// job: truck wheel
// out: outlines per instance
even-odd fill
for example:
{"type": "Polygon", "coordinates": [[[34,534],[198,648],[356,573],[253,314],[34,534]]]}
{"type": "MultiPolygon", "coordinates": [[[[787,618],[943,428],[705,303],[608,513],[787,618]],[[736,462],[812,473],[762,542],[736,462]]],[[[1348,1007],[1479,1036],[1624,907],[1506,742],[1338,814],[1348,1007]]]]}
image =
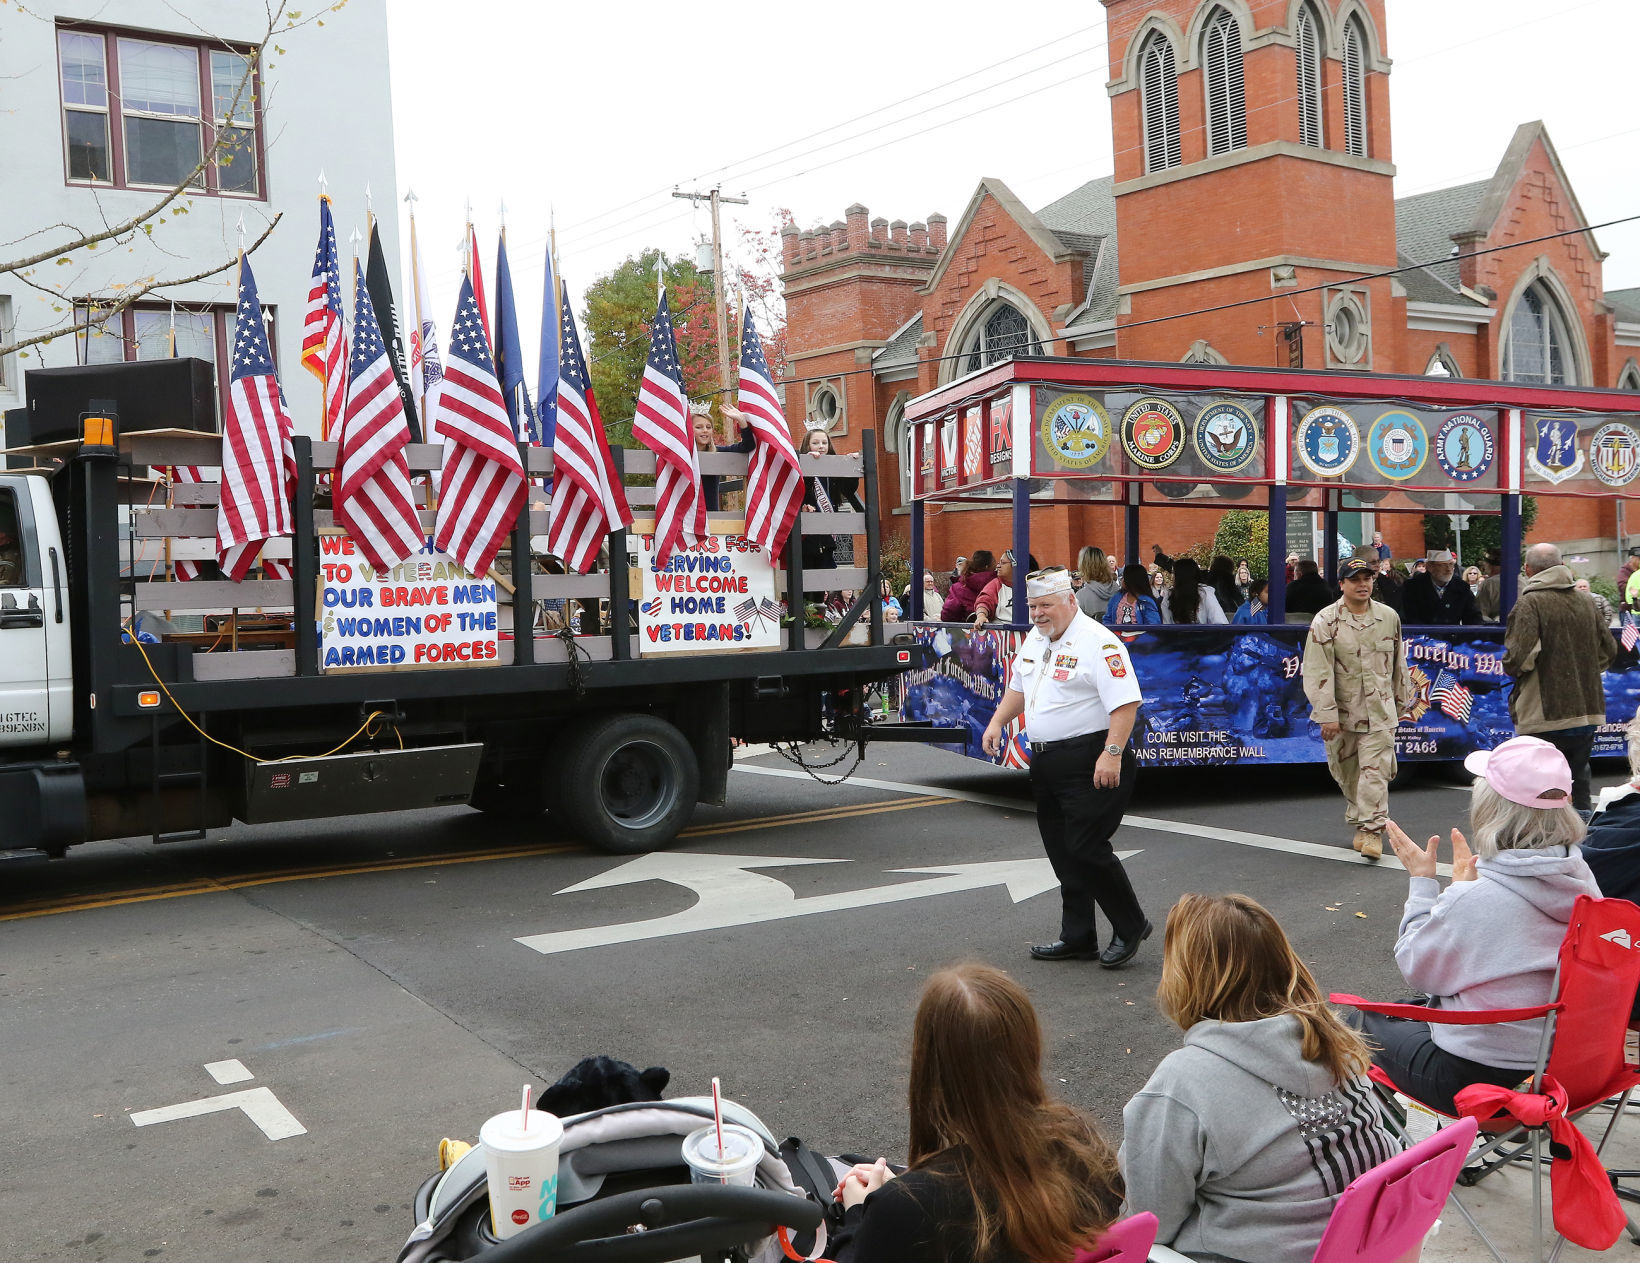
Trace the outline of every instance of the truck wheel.
{"type": "Polygon", "coordinates": [[[566,761],[561,765],[559,783],[571,827],[600,849],[616,854],[632,854],[664,848],[673,841],[693,811],[699,788],[699,767],[693,749],[676,726],[651,716],[627,713],[596,718],[577,730],[566,761]]]}

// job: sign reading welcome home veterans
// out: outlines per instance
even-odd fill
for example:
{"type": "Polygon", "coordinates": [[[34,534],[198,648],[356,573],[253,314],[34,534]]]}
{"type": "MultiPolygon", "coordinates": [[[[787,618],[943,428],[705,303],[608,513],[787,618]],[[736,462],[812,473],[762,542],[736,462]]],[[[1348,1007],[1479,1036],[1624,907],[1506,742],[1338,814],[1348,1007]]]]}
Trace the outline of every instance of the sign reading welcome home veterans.
{"type": "Polygon", "coordinates": [[[326,534],[320,538],[321,607],[320,612],[320,665],[326,671],[402,669],[493,664],[498,661],[500,639],[495,582],[476,579],[450,557],[434,549],[430,540],[411,558],[385,571],[377,571],[346,534],[326,534]]]}
{"type": "Polygon", "coordinates": [[[740,649],[778,649],[781,644],[780,607],[775,598],[774,571],[768,558],[757,545],[742,535],[709,535],[693,548],[676,548],[666,567],[656,567],[653,535],[640,536],[638,557],[641,576],[641,595],[637,611],[641,654],[740,649]]]}

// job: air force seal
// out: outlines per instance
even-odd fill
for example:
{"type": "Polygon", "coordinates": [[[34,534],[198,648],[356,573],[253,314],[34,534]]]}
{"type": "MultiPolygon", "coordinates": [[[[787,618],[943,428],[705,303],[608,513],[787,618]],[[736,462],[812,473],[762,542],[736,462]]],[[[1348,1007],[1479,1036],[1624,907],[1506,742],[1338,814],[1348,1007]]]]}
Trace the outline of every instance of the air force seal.
{"type": "Polygon", "coordinates": [[[1317,477],[1338,477],[1348,472],[1359,456],[1360,436],[1356,422],[1348,412],[1332,406],[1319,406],[1310,409],[1298,424],[1294,444],[1301,462],[1317,477]]]}
{"type": "Polygon", "coordinates": [[[1595,431],[1589,446],[1589,458],[1593,473],[1605,485],[1616,488],[1626,486],[1640,471],[1640,431],[1627,424],[1614,422],[1602,426],[1595,431]]]}
{"type": "Polygon", "coordinates": [[[1052,399],[1045,408],[1040,426],[1041,442],[1058,465],[1075,469],[1083,469],[1098,463],[1108,451],[1113,435],[1112,420],[1100,402],[1086,394],[1068,393],[1052,399]]]}
{"type": "Polygon", "coordinates": [[[1534,442],[1528,449],[1526,459],[1529,469],[1547,482],[1558,485],[1581,473],[1585,458],[1577,443],[1579,431],[1576,421],[1566,416],[1540,416],[1532,419],[1534,430],[1534,442]]]}
{"type": "Polygon", "coordinates": [[[1182,416],[1174,405],[1160,398],[1144,398],[1137,401],[1124,412],[1122,419],[1122,447],[1129,461],[1138,468],[1148,471],[1158,471],[1172,465],[1182,453],[1185,441],[1185,426],[1182,416]]]}
{"type": "Polygon", "coordinates": [[[1452,481],[1472,482],[1482,477],[1491,468],[1495,455],[1495,444],[1491,428],[1479,417],[1471,414],[1457,414],[1447,418],[1437,432],[1434,442],[1434,456],[1439,467],[1452,481]]]}
{"type": "Polygon", "coordinates": [[[1258,438],[1258,423],[1253,414],[1241,404],[1226,400],[1210,403],[1199,413],[1195,423],[1193,438],[1197,458],[1210,469],[1220,474],[1235,474],[1246,468],[1253,458],[1258,438]]]}
{"type": "Polygon", "coordinates": [[[1384,477],[1396,481],[1403,481],[1413,477],[1423,468],[1429,453],[1429,442],[1426,429],[1418,417],[1407,411],[1398,409],[1383,413],[1373,422],[1368,432],[1367,451],[1372,466],[1384,477]]]}

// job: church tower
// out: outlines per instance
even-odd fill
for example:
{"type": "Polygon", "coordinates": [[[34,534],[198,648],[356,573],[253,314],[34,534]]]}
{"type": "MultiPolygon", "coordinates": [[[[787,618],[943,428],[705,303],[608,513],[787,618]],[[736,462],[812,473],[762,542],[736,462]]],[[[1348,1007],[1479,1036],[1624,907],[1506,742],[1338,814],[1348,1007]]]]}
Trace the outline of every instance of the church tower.
{"type": "Polygon", "coordinates": [[[1355,282],[1354,276],[1397,267],[1384,0],[1102,0],[1107,10],[1119,263],[1118,354],[1124,358],[1383,371],[1396,363],[1406,293],[1392,278],[1355,282]],[[1197,316],[1180,315],[1234,303],[1248,305],[1197,316]]]}

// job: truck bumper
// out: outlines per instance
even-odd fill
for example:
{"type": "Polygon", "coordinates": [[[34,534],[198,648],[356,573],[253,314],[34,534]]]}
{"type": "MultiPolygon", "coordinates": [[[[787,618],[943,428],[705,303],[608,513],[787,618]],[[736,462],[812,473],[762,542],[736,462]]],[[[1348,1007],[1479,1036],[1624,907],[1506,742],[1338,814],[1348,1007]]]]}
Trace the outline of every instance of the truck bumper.
{"type": "Polygon", "coordinates": [[[0,764],[0,820],[6,821],[5,842],[7,849],[37,849],[59,857],[66,849],[87,839],[87,816],[85,788],[81,770],[77,763],[53,761],[47,762],[0,764]]]}

